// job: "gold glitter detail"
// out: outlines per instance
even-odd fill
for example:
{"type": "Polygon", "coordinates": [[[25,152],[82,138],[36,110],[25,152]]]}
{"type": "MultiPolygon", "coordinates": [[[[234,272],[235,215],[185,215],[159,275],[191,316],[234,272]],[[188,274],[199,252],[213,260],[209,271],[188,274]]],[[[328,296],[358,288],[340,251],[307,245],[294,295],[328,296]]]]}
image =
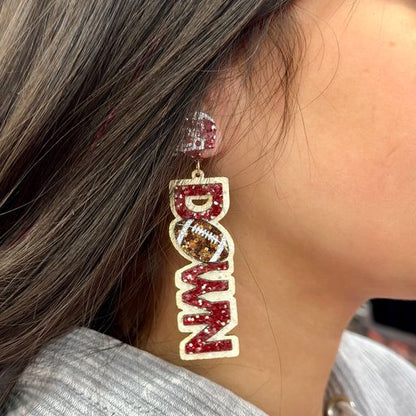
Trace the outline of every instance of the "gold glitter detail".
{"type": "MultiPolygon", "coordinates": [[[[216,252],[223,237],[222,233],[218,228],[206,221],[202,220],[195,220],[187,231],[180,245],[183,251],[198,261],[206,263],[209,262],[216,252]]],[[[225,260],[228,256],[229,252],[228,243],[226,241],[224,247],[219,257],[216,261],[220,262],[225,260]]],[[[177,240],[180,233],[186,221],[187,220],[180,220],[175,226],[174,232],[176,240],[177,240]]]]}

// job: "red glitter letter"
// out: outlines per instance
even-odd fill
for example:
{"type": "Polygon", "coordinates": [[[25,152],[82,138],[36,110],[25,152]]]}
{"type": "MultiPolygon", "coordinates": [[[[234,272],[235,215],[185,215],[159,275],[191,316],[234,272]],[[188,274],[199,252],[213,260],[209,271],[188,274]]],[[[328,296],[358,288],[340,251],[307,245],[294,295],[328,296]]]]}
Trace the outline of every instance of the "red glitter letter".
{"type": "Polygon", "coordinates": [[[200,298],[199,295],[211,292],[225,291],[229,288],[227,280],[210,280],[198,277],[199,275],[210,271],[223,270],[228,270],[228,262],[210,263],[194,267],[182,273],[182,280],[186,283],[191,283],[196,287],[182,294],[183,303],[203,309],[209,313],[199,314],[183,315],[183,325],[198,325],[203,324],[207,326],[186,343],[184,351],[188,354],[218,351],[228,351],[232,349],[232,340],[228,339],[212,341],[207,340],[212,337],[230,321],[230,301],[217,301],[213,302],[200,298]]]}
{"type": "Polygon", "coordinates": [[[203,219],[208,221],[216,218],[222,212],[223,206],[223,188],[221,183],[214,183],[210,184],[180,185],[174,187],[174,201],[177,214],[183,219],[203,219]],[[211,205],[202,211],[197,211],[190,209],[187,205],[187,201],[193,197],[205,197],[212,198],[211,205]]]}

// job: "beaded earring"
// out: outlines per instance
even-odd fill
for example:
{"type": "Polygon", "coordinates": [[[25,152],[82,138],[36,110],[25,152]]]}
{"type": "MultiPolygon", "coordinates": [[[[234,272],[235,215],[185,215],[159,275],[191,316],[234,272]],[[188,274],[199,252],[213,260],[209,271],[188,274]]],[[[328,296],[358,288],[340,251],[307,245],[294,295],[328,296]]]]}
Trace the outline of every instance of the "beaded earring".
{"type": "Polygon", "coordinates": [[[175,272],[176,295],[176,303],[180,311],[177,318],[179,331],[191,334],[179,343],[180,359],[185,360],[231,357],[239,355],[239,341],[237,336],[228,334],[238,323],[233,270],[234,243],[229,233],[219,222],[226,214],[230,206],[228,177],[205,177],[200,165],[202,152],[206,149],[212,149],[216,146],[217,130],[214,120],[205,112],[196,112],[191,119],[186,118],[185,138],[177,150],[193,158],[196,162],[196,169],[192,171],[191,179],[173,179],[169,184],[171,210],[175,218],[170,222],[169,233],[173,245],[182,256],[191,262],[175,272]]]}

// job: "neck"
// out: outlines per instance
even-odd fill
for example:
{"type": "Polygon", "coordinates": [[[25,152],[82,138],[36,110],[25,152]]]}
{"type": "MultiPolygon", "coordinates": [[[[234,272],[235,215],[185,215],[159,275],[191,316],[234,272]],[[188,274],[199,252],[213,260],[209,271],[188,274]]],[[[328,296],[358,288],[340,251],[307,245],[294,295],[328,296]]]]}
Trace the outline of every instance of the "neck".
{"type": "Polygon", "coordinates": [[[232,235],[236,247],[234,259],[237,304],[239,324],[230,333],[239,336],[240,352],[239,357],[208,360],[180,361],[178,354],[178,343],[188,334],[178,333],[176,317],[178,312],[175,301],[174,274],[185,262],[173,249],[167,253],[168,259],[163,275],[166,280],[165,289],[160,302],[160,312],[146,350],[166,360],[195,372],[227,388],[271,415],[301,415],[321,416],[324,393],[340,342],[343,331],[359,306],[366,300],[364,296],[357,296],[358,289],[339,284],[350,280],[345,278],[338,279],[340,272],[336,267],[329,269],[326,261],[326,271],[314,259],[313,248],[296,245],[285,235],[270,235],[267,224],[244,214],[244,210],[237,206],[238,197],[235,191],[236,201],[222,223],[232,235]]]}

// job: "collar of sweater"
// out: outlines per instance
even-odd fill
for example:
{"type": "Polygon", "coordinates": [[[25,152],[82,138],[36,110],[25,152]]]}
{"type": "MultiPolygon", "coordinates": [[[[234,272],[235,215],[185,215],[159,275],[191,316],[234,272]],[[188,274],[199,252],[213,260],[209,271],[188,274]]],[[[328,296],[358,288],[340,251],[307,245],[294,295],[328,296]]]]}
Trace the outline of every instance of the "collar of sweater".
{"type": "MultiPolygon", "coordinates": [[[[186,369],[169,363],[147,352],[123,343],[109,336],[84,327],[78,327],[47,345],[36,358],[35,362],[26,369],[11,395],[8,404],[9,416],[22,413],[12,413],[32,401],[40,411],[31,415],[55,415],[51,409],[63,408],[72,410],[68,414],[105,414],[120,415],[155,414],[180,415],[201,414],[210,416],[227,415],[267,415],[262,410],[223,387],[186,369]]],[[[338,355],[330,376],[323,400],[325,410],[324,415],[339,416],[362,416],[360,407],[365,408],[365,396],[349,385],[345,380],[354,383],[354,375],[349,373],[347,358],[350,350],[359,335],[345,330],[338,355]]]]}

